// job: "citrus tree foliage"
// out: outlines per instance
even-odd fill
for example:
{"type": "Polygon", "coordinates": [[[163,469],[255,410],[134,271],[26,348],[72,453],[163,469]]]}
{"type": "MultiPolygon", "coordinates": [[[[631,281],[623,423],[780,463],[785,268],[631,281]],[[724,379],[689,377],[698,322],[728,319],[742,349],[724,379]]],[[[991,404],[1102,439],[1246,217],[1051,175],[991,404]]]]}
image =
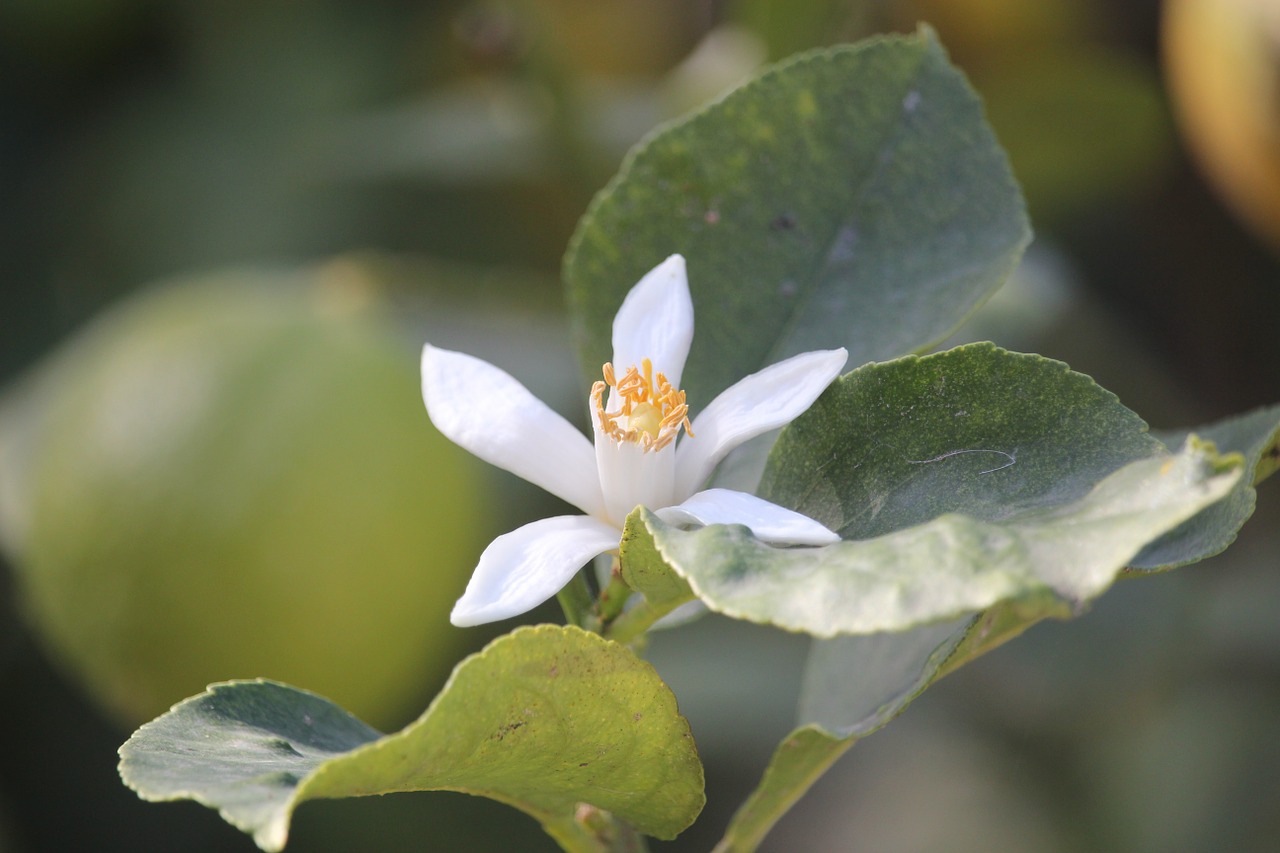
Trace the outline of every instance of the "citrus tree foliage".
{"type": "Polygon", "coordinates": [[[423,717],[399,733],[383,736],[320,697],[268,681],[219,683],[140,729],[121,750],[122,777],[146,799],[198,799],[275,851],[284,845],[292,809],[305,800],[411,790],[453,790],[491,797],[533,815],[568,850],[642,850],[642,835],[670,839],[695,819],[703,803],[701,764],[671,692],[631,648],[657,620],[688,604],[814,637],[796,724],[716,849],[752,851],[781,814],[853,743],[886,723],[932,682],[1046,617],[1071,618],[1121,576],[1187,565],[1226,548],[1253,509],[1255,484],[1277,468],[1280,406],[1182,434],[1153,436],[1141,418],[1090,379],[1055,361],[980,344],[924,355],[1000,286],[1031,237],[1021,196],[974,93],[928,30],[815,52],[781,63],[693,115],[656,131],[634,149],[582,219],[565,259],[564,274],[579,354],[590,375],[610,356],[610,322],[631,286],[660,260],[678,252],[686,257],[697,330],[683,382],[692,413],[741,377],[801,351],[845,347],[852,368],[779,435],[759,485],[759,496],[825,524],[840,540],[821,547],[779,547],[756,540],[744,526],[678,524],[640,506],[626,520],[614,574],[595,601],[585,580],[561,595],[575,627],[520,628],[463,662],[423,717]]]}

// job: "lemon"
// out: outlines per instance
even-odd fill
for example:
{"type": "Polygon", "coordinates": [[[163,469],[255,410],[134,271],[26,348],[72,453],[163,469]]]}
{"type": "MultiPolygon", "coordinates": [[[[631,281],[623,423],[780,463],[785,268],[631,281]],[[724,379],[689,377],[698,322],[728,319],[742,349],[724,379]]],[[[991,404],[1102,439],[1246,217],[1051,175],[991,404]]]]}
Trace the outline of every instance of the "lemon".
{"type": "Polygon", "coordinates": [[[127,722],[146,720],[214,681],[265,676],[321,693],[375,725],[390,726],[419,710],[424,691],[446,673],[460,651],[447,615],[480,551],[480,477],[471,459],[432,429],[420,401],[416,355],[337,265],[311,273],[238,273],[158,288],[121,305],[53,356],[0,414],[0,538],[15,566],[25,612],[54,657],[105,706],[127,722]]]}

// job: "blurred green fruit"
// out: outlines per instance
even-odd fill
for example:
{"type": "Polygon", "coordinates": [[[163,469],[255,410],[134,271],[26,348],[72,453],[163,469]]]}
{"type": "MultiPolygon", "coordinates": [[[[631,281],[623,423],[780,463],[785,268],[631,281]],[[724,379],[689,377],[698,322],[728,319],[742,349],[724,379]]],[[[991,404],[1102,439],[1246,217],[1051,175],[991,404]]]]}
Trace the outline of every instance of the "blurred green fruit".
{"type": "Polygon", "coordinates": [[[0,538],[16,567],[26,612],[49,649],[104,705],[131,723],[151,717],[213,681],[262,676],[315,690],[376,725],[400,724],[461,651],[447,615],[480,550],[480,476],[470,459],[432,429],[421,404],[415,354],[370,308],[351,269],[336,265],[311,274],[242,273],[171,286],[134,298],[93,325],[53,358],[0,414],[0,538]]]}

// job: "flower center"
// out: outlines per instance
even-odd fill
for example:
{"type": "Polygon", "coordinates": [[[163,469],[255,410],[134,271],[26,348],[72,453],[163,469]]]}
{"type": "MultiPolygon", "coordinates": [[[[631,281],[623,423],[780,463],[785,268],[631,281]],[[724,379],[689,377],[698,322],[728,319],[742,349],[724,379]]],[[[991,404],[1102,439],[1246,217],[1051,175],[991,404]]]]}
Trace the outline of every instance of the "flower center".
{"type": "Polygon", "coordinates": [[[684,391],[674,388],[662,373],[654,373],[651,361],[645,358],[639,367],[632,365],[621,378],[617,378],[612,363],[605,363],[602,368],[603,380],[594,383],[591,394],[592,407],[601,430],[616,443],[628,442],[641,445],[646,452],[660,450],[674,441],[682,427],[692,437],[684,391]],[[610,389],[610,411],[605,410],[603,399],[606,388],[610,389]]]}

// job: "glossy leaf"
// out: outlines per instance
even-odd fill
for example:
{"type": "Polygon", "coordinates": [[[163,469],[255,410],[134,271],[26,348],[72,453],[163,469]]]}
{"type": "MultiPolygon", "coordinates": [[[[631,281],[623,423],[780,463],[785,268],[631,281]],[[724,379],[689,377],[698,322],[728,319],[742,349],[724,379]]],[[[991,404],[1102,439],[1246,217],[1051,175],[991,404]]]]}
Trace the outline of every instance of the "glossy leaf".
{"type": "Polygon", "coordinates": [[[572,627],[541,626],[516,630],[460,664],[446,687],[422,717],[398,734],[382,736],[319,696],[272,682],[232,682],[214,686],[143,727],[121,748],[121,775],[127,784],[148,800],[193,799],[219,810],[227,821],[252,834],[265,851],[284,847],[293,810],[306,800],[422,790],[450,790],[490,797],[526,811],[569,850],[606,850],[591,821],[581,820],[583,803],[608,812],[645,834],[671,839],[695,819],[704,802],[702,771],[686,722],[676,709],[675,699],[650,666],[625,647],[572,627]]]}
{"type": "Polygon", "coordinates": [[[659,260],[679,251],[687,260],[697,327],[684,386],[695,411],[732,382],[788,355],[817,348],[847,347],[853,365],[921,350],[942,339],[995,290],[1012,269],[1029,237],[1022,199],[973,92],[927,28],[917,36],[884,38],[807,54],[774,67],[700,112],[658,131],[631,152],[617,177],[597,196],[570,244],[564,271],[580,354],[592,374],[610,355],[610,323],[627,290],[659,260]]]}

